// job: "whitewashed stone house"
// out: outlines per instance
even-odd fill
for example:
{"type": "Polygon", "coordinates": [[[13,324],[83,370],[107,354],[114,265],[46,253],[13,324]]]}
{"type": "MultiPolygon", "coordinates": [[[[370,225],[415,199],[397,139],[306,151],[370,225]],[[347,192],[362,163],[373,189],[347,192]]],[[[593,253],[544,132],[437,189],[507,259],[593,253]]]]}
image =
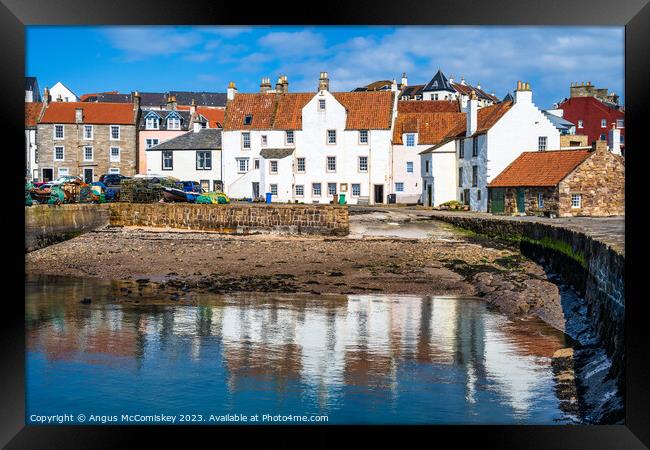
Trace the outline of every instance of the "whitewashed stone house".
{"type": "Polygon", "coordinates": [[[393,120],[396,115],[397,97],[394,91],[333,93],[329,91],[329,80],[326,72],[321,72],[317,93],[289,93],[286,76],[280,78],[275,90],[270,91],[268,79],[263,79],[259,94],[237,94],[233,82],[228,90],[229,101],[226,108],[223,137],[224,191],[233,198],[247,198],[261,196],[270,191],[275,202],[329,203],[337,195],[345,195],[347,203],[355,204],[361,201],[373,204],[386,202],[390,187],[389,168],[393,120]]]}
{"type": "Polygon", "coordinates": [[[50,96],[53,101],[74,102],[78,102],[77,96],[66,86],[62,82],[58,82],[49,90],[50,96]]]}

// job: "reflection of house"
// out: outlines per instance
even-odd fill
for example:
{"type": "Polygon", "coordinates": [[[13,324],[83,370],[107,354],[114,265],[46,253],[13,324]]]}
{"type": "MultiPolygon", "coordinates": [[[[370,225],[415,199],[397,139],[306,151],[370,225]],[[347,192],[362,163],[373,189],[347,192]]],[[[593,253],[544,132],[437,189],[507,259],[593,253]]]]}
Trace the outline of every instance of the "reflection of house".
{"type": "Polygon", "coordinates": [[[597,141],[594,150],[568,150],[533,152],[524,152],[503,171],[489,184],[491,212],[511,214],[515,213],[532,215],[545,214],[553,214],[559,216],[607,216],[624,214],[624,165],[621,157],[609,152],[605,141],[597,141]]]}

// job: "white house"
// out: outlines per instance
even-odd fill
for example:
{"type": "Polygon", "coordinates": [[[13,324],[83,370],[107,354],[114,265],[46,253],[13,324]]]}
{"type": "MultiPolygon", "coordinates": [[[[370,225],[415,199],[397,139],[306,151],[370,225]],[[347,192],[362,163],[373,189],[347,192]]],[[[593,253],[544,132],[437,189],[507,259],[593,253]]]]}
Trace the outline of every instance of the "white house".
{"type": "MultiPolygon", "coordinates": [[[[436,145],[429,147],[420,153],[420,171],[422,180],[421,185],[422,190],[421,197],[423,205],[428,206],[439,206],[444,203],[453,200],[457,200],[457,164],[455,140],[451,139],[444,139],[436,145]]],[[[464,121],[464,114],[462,118],[464,121]]]]}
{"type": "Polygon", "coordinates": [[[457,129],[451,132],[449,136],[454,138],[457,156],[457,200],[470,205],[470,209],[476,211],[487,211],[487,184],[520,154],[524,151],[553,149],[560,147],[560,132],[541,110],[532,103],[532,92],[528,83],[519,82],[515,95],[514,102],[504,102],[478,109],[478,99],[471,94],[466,111],[466,121],[457,129]]]}
{"type": "Polygon", "coordinates": [[[198,181],[204,190],[223,191],[222,174],[221,129],[202,128],[200,123],[194,122],[192,130],[153,147],[146,149],[147,165],[147,172],[153,174],[162,174],[172,176],[184,181],[198,181]]]}
{"type": "Polygon", "coordinates": [[[433,179],[427,180],[432,200],[434,190],[436,200],[446,198],[442,201],[437,201],[432,204],[437,205],[450,199],[455,199],[455,189],[451,198],[446,195],[442,195],[446,179],[455,173],[455,156],[453,152],[445,158],[436,160],[435,169],[441,171],[434,176],[438,187],[433,186],[434,167],[429,161],[426,171],[422,171],[420,153],[441,142],[452,129],[456,128],[458,124],[465,121],[465,114],[459,112],[459,103],[455,101],[425,101],[416,102],[410,101],[398,101],[398,114],[394,125],[391,158],[390,174],[392,182],[392,191],[396,196],[396,203],[421,203],[432,205],[424,201],[429,199],[429,193],[423,184],[425,173],[433,179]],[[451,164],[443,163],[444,159],[451,164]]]}
{"type": "Polygon", "coordinates": [[[38,171],[38,157],[36,136],[37,130],[37,123],[43,110],[43,103],[39,102],[25,102],[25,173],[26,179],[29,179],[35,182],[39,180],[38,171]]]}
{"type": "Polygon", "coordinates": [[[268,90],[268,79],[263,79],[260,94],[237,94],[233,83],[229,88],[223,135],[224,189],[232,198],[255,197],[270,192],[275,202],[329,203],[335,194],[345,195],[347,203],[355,204],[362,200],[371,203],[385,203],[390,189],[389,166],[393,120],[396,114],[396,96],[394,91],[333,93],[329,91],[329,80],[326,72],[321,72],[318,91],[314,93],[288,93],[288,82],[285,75],[274,91],[268,90]]]}
{"type": "Polygon", "coordinates": [[[68,88],[61,82],[57,82],[49,91],[52,101],[77,102],[77,96],[68,88]]]}
{"type": "Polygon", "coordinates": [[[481,88],[480,84],[473,86],[467,83],[463,77],[459,83],[454,82],[453,78],[448,79],[439,69],[431,80],[424,86],[420,92],[422,100],[458,100],[462,108],[466,108],[471,93],[477,97],[479,107],[489,106],[498,103],[498,99],[492,94],[487,93],[481,88]]]}

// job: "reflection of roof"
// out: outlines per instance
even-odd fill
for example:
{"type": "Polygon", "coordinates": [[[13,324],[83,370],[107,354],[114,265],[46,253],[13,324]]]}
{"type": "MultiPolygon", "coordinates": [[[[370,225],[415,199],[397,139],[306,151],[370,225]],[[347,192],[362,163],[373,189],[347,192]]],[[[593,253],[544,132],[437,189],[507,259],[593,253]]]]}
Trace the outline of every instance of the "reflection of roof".
{"type": "Polygon", "coordinates": [[[424,113],[447,112],[460,112],[460,106],[458,101],[454,100],[451,101],[447,100],[432,100],[412,101],[408,101],[398,101],[398,113],[424,113]]]}
{"type": "Polygon", "coordinates": [[[593,153],[589,150],[556,150],[552,151],[544,151],[524,152],[500,173],[488,186],[493,187],[538,186],[555,186],[593,153]]]}
{"type": "Polygon", "coordinates": [[[260,151],[260,156],[265,159],[281,159],[286,157],[292,154],[294,150],[293,148],[275,148],[273,149],[269,148],[265,148],[260,151]]]}
{"type": "MultiPolygon", "coordinates": [[[[302,108],[317,94],[311,93],[289,93],[279,94],[260,93],[256,94],[239,94],[227,105],[224,123],[224,130],[268,129],[285,130],[296,130],[302,128],[302,108]],[[251,116],[250,124],[244,124],[246,116],[251,116]]],[[[373,129],[390,129],[391,124],[393,92],[389,91],[378,91],[376,92],[348,92],[332,93],[336,100],[344,106],[347,112],[346,129],[366,130],[373,129]]]]}
{"type": "Polygon", "coordinates": [[[41,110],[43,104],[39,102],[25,102],[25,127],[36,127],[38,116],[41,110]]]}
{"type": "Polygon", "coordinates": [[[160,144],[147,149],[147,151],[169,150],[217,150],[221,149],[221,129],[217,129],[205,128],[206,129],[201,129],[197,132],[191,131],[171,139],[160,144]]]}
{"type": "Polygon", "coordinates": [[[49,103],[42,118],[38,123],[76,123],[75,117],[76,115],[75,110],[80,107],[83,112],[83,122],[89,124],[134,124],[134,113],[132,104],[116,103],[97,103],[75,102],[61,102],[58,101],[49,103]]]}
{"type": "Polygon", "coordinates": [[[458,127],[460,123],[467,121],[464,113],[401,113],[397,116],[393,136],[393,144],[399,145],[403,144],[402,137],[403,133],[418,133],[418,145],[433,145],[438,143],[447,136],[450,131],[458,127]]]}

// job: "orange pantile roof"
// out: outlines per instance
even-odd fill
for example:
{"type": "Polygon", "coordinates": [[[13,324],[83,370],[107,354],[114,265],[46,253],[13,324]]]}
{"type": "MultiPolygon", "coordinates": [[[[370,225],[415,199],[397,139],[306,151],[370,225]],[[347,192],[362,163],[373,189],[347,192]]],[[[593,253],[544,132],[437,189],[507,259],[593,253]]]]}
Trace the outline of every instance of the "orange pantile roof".
{"type": "Polygon", "coordinates": [[[135,124],[135,119],[132,103],[98,103],[76,102],[51,102],[48,105],[42,118],[38,123],[75,123],[75,112],[76,108],[82,108],[83,112],[83,119],[84,123],[93,124],[135,124]]]}
{"type": "Polygon", "coordinates": [[[457,128],[461,122],[466,122],[465,114],[454,112],[443,112],[441,113],[398,113],[393,134],[393,144],[399,145],[403,145],[402,135],[405,133],[418,133],[418,144],[430,145],[434,145],[440,142],[449,134],[450,130],[457,128]]]}
{"type": "MultiPolygon", "coordinates": [[[[487,132],[512,106],[513,102],[508,101],[480,108],[477,112],[477,129],[475,134],[479,134],[487,132]]],[[[448,137],[458,137],[464,135],[466,132],[466,121],[462,123],[459,123],[458,127],[450,131],[448,137]]]]}
{"type": "MultiPolygon", "coordinates": [[[[237,94],[233,100],[228,102],[224,122],[224,130],[264,129],[288,130],[302,129],[302,109],[317,93],[288,93],[284,94],[258,93],[256,94],[237,94]],[[249,125],[244,125],[244,120],[247,115],[251,115],[252,119],[249,125]]],[[[389,91],[380,91],[376,92],[354,92],[332,93],[336,100],[346,108],[347,112],[346,129],[390,129],[392,116],[392,109],[393,93],[389,91]]]]}
{"type": "Polygon", "coordinates": [[[594,153],[589,150],[557,150],[553,151],[544,151],[524,152],[508,166],[487,186],[491,187],[530,187],[537,186],[542,187],[555,186],[579,165],[594,153]]]}
{"type": "Polygon", "coordinates": [[[40,102],[25,102],[25,127],[35,127],[37,123],[38,117],[41,110],[43,104],[40,102]]]}
{"type": "Polygon", "coordinates": [[[460,107],[459,102],[455,100],[451,101],[445,100],[433,100],[411,101],[398,101],[398,113],[425,113],[448,112],[460,112],[460,107]]]}
{"type": "Polygon", "coordinates": [[[222,109],[201,107],[197,107],[197,113],[201,114],[208,120],[210,128],[217,128],[223,126],[224,118],[225,111],[222,109]]]}

